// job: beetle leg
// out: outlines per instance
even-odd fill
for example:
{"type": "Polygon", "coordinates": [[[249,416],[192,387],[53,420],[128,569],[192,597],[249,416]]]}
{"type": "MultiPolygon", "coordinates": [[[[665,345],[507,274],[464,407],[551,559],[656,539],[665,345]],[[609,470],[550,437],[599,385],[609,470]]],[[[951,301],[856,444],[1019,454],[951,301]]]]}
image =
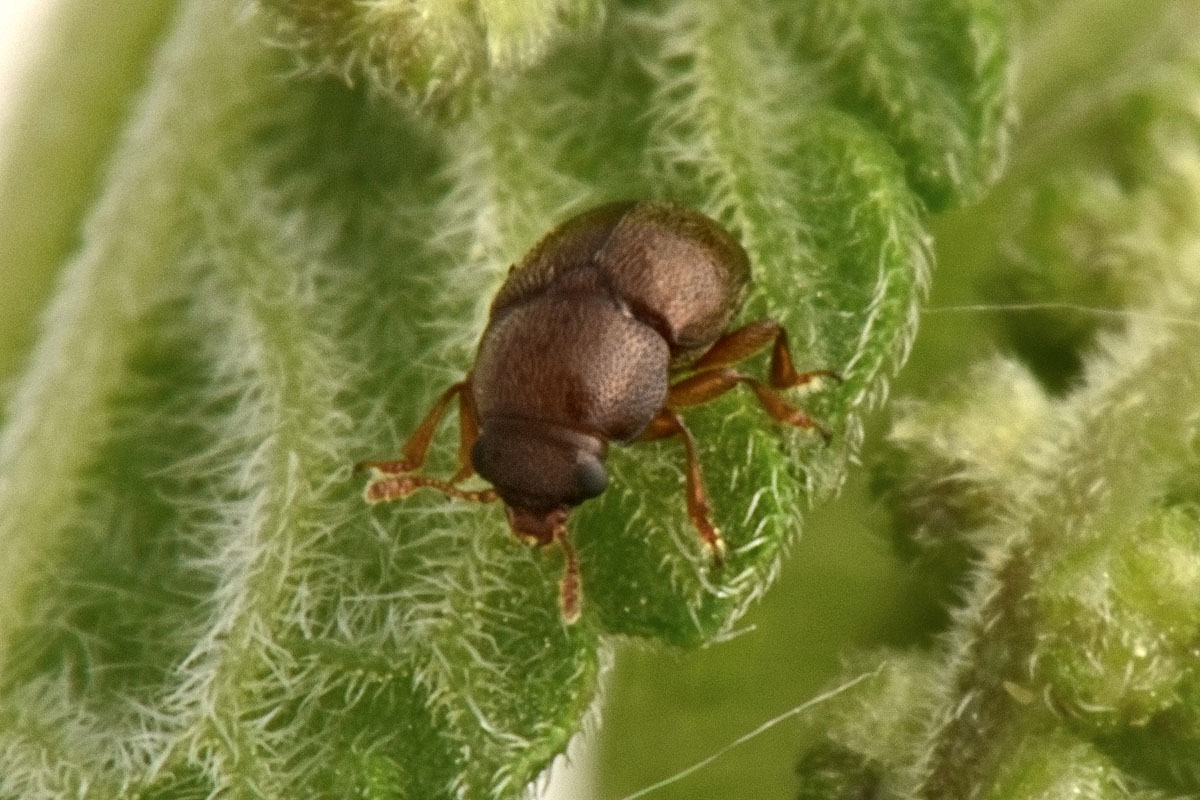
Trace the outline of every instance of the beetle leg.
{"type": "Polygon", "coordinates": [[[564,557],[564,571],[560,585],[560,606],[563,619],[568,625],[576,623],[580,616],[580,576],[577,555],[567,535],[565,524],[555,530],[555,539],[560,544],[564,557]]]}
{"type": "Polygon", "coordinates": [[[485,503],[493,502],[499,499],[499,495],[494,489],[478,490],[463,490],[449,482],[423,476],[408,474],[385,474],[369,482],[364,491],[365,500],[372,504],[404,498],[421,488],[431,488],[440,491],[448,497],[474,502],[485,503]]]}
{"type": "MultiPolygon", "coordinates": [[[[782,336],[786,341],[786,333],[780,324],[772,320],[761,320],[744,325],[721,336],[701,356],[693,366],[696,371],[717,367],[728,366],[748,358],[761,350],[773,341],[777,341],[782,336]]],[[[784,347],[786,353],[786,343],[784,347]]]]}
{"type": "Polygon", "coordinates": [[[563,507],[541,512],[506,506],[506,512],[511,529],[517,538],[531,545],[544,547],[556,542],[560,544],[564,557],[564,568],[560,586],[560,605],[564,621],[569,624],[576,622],[580,615],[581,583],[577,555],[567,535],[568,508],[563,507]]]}
{"type": "Polygon", "coordinates": [[[711,510],[704,485],[694,437],[676,411],[669,407],[663,407],[640,438],[646,441],[679,435],[683,440],[686,454],[686,494],[688,515],[717,566],[724,561],[726,549],[721,533],[712,522],[710,516],[711,510]]]}
{"type": "Polygon", "coordinates": [[[471,451],[478,438],[479,432],[479,426],[478,417],[468,378],[466,385],[459,395],[459,434],[458,469],[448,482],[456,484],[472,476],[475,472],[471,459],[471,451]]]}
{"type": "MultiPolygon", "coordinates": [[[[438,425],[455,395],[460,395],[460,416],[465,403],[463,396],[470,394],[470,375],[468,378],[449,387],[438,399],[406,443],[399,459],[360,462],[354,466],[354,472],[361,472],[369,469],[384,475],[398,475],[419,470],[424,463],[434,434],[438,425]]],[[[462,458],[462,443],[460,434],[460,461],[462,458]]]]}
{"type": "Polygon", "coordinates": [[[365,461],[355,465],[355,471],[372,470],[376,476],[367,485],[364,493],[368,502],[375,503],[403,498],[420,488],[434,488],[449,497],[476,502],[492,502],[500,498],[494,490],[468,491],[454,486],[474,473],[470,460],[470,452],[478,436],[478,420],[471,394],[470,376],[465,380],[450,386],[439,398],[405,445],[400,459],[379,461],[365,461]],[[459,468],[449,481],[410,474],[423,466],[436,428],[456,394],[459,402],[459,445],[458,454],[459,468]]]}
{"type": "Polygon", "coordinates": [[[709,401],[730,390],[740,383],[748,385],[755,393],[761,405],[775,419],[799,427],[817,431],[828,445],[832,438],[831,433],[803,412],[787,403],[779,394],[760,380],[726,367],[705,370],[681,380],[669,388],[667,403],[670,407],[681,408],[698,405],[709,401]]]}
{"type": "Polygon", "coordinates": [[[789,388],[803,385],[818,377],[828,377],[841,381],[840,375],[832,370],[817,370],[801,373],[796,372],[790,351],[786,329],[774,320],[761,320],[745,325],[722,336],[696,361],[692,368],[698,372],[714,368],[730,366],[754,355],[769,344],[773,344],[769,376],[770,385],[775,388],[789,388]]]}

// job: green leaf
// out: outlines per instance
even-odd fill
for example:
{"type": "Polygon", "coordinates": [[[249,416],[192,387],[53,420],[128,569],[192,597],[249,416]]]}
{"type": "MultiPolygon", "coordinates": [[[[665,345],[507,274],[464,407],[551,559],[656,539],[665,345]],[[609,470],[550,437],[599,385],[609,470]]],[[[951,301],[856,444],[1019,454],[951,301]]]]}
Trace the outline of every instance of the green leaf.
{"type": "Polygon", "coordinates": [[[900,155],[913,188],[932,211],[941,210],[977,196],[996,176],[1008,137],[1007,85],[1011,61],[1005,5],[983,0],[926,0],[896,5],[878,0],[820,0],[807,4],[795,23],[797,48],[802,58],[815,60],[814,89],[827,96],[832,103],[877,125],[900,155]]]}
{"type": "MultiPolygon", "coordinates": [[[[799,362],[809,368],[836,368],[846,381],[808,406],[816,418],[832,423],[840,412],[870,403],[885,385],[879,381],[901,359],[926,277],[927,257],[917,204],[904,183],[902,166],[881,139],[852,118],[832,110],[795,108],[786,50],[769,50],[772,8],[711,4],[701,8],[675,9],[667,21],[645,26],[644,34],[661,52],[660,119],[651,119],[653,165],[666,182],[668,197],[713,210],[743,242],[755,267],[755,286],[745,318],[773,316],[792,332],[799,362]],[[735,25],[747,11],[751,22],[735,25]]],[[[762,410],[732,394],[687,415],[701,445],[701,460],[714,495],[731,498],[715,507],[715,521],[726,534],[731,555],[720,572],[712,572],[678,497],[680,452],[673,441],[612,455],[614,489],[582,515],[579,538],[586,580],[609,630],[694,644],[727,629],[777,570],[782,547],[798,532],[798,509],[810,498],[828,496],[842,481],[846,459],[862,437],[857,414],[837,426],[836,445],[826,451],[811,433],[784,434],[764,423],[762,410]],[[733,458],[723,442],[737,442],[745,457],[733,458]]]]}
{"type": "MultiPolygon", "coordinates": [[[[1045,275],[1026,299],[1050,303],[1049,314],[1076,312],[1093,300],[1098,279],[1117,289],[1108,298],[1123,311],[1082,337],[1082,374],[1055,400],[1034,386],[1024,366],[993,361],[977,364],[967,388],[910,405],[894,426],[886,469],[910,531],[973,548],[977,565],[932,669],[920,666],[909,679],[935,685],[933,697],[896,692],[860,698],[857,713],[842,714],[825,734],[830,741],[885,769],[864,778],[850,755],[841,776],[854,787],[888,785],[895,796],[932,798],[1175,797],[1200,791],[1195,646],[1200,630],[1197,578],[1200,526],[1197,515],[1200,371],[1200,274],[1195,256],[1200,238],[1200,54],[1191,37],[1177,39],[1121,78],[1119,91],[1099,95],[1071,123],[1017,156],[1019,175],[985,202],[984,212],[1014,224],[982,259],[1005,275],[1045,275]],[[879,706],[908,725],[922,725],[916,744],[863,736],[878,729],[879,706]]],[[[1164,30],[1180,24],[1178,8],[1157,18],[1164,30]]]]}
{"type": "Polygon", "coordinates": [[[602,16],[600,0],[377,0],[367,3],[350,0],[256,0],[270,14],[273,41],[295,53],[300,64],[308,71],[339,76],[350,82],[366,81],[369,88],[386,94],[440,105],[453,104],[454,96],[471,92],[480,81],[500,79],[539,62],[556,43],[576,28],[593,29],[602,16]]]}
{"type": "Polygon", "coordinates": [[[114,140],[124,124],[137,88],[142,84],[150,49],[171,15],[175,4],[158,0],[130,0],[118,19],[109,10],[90,3],[59,4],[27,79],[8,100],[9,126],[0,149],[0,292],[6,307],[0,318],[0,402],[8,399],[12,381],[36,337],[37,314],[51,293],[61,263],[78,245],[78,227],[88,205],[95,199],[114,140]]]}
{"type": "MultiPolygon", "coordinates": [[[[929,265],[920,201],[908,184],[911,167],[872,118],[794,94],[812,70],[784,36],[791,7],[769,2],[614,8],[603,34],[551,51],[548,15],[564,13],[565,4],[442,4],[411,64],[376,64],[410,4],[296,5],[294,23],[334,24],[299,38],[329,64],[385,78],[362,86],[294,71],[290,55],[266,43],[281,23],[232,0],[188,2],[162,49],[55,300],[0,437],[0,797],[515,797],[564,750],[592,704],[612,633],[694,645],[722,636],[771,582],[809,504],[831,496],[862,441],[862,412],[880,402],[912,339],[929,265]],[[672,441],[613,453],[613,487],[574,519],[584,576],[584,620],[567,627],[556,606],[562,554],[531,549],[510,535],[502,511],[422,496],[372,510],[349,465],[396,449],[440,391],[467,371],[490,301],[508,266],[567,214],[622,195],[692,204],[719,219],[745,243],[757,273],[745,320],[771,315],[787,325],[801,366],[838,369],[846,379],[803,400],[836,437],[828,449],[810,432],[780,430],[749,396],[734,392],[688,416],[731,556],[720,570],[709,567],[684,509],[681,453],[672,441]],[[382,83],[400,81],[418,94],[454,84],[482,41],[502,80],[482,94],[464,85],[453,125],[380,97],[382,83]],[[438,39],[464,13],[471,36],[438,39]]],[[[434,475],[452,470],[455,437],[444,430],[427,467],[434,475]]]]}

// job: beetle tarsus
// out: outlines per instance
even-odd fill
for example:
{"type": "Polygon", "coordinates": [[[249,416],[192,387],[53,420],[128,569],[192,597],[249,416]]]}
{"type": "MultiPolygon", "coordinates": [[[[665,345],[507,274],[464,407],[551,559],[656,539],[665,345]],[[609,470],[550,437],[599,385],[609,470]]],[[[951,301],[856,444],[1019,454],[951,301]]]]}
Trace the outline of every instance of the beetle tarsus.
{"type": "Polygon", "coordinates": [[[375,504],[404,498],[421,488],[429,488],[441,491],[446,497],[481,503],[490,503],[499,499],[499,495],[494,489],[478,490],[464,490],[448,482],[424,476],[404,474],[386,476],[370,482],[364,490],[364,495],[368,503],[375,504]]]}
{"type": "Polygon", "coordinates": [[[795,382],[787,386],[781,386],[776,388],[789,388],[802,386],[811,382],[816,379],[823,378],[831,379],[838,383],[843,383],[844,379],[837,371],[826,369],[821,369],[800,373],[795,376],[795,382]]]}
{"type": "Polygon", "coordinates": [[[380,503],[404,498],[417,488],[402,476],[375,479],[368,483],[364,489],[364,497],[368,503],[374,505],[380,503]]]}
{"type": "Polygon", "coordinates": [[[709,556],[710,562],[714,568],[718,568],[724,565],[727,551],[726,544],[718,529],[708,524],[709,534],[705,536],[705,532],[701,529],[701,536],[709,556]]]}
{"type": "Polygon", "coordinates": [[[391,476],[404,474],[412,471],[413,467],[404,459],[394,459],[396,460],[364,461],[356,463],[353,468],[354,474],[361,474],[370,470],[373,474],[391,476]]]}
{"type": "Polygon", "coordinates": [[[720,531],[712,522],[710,516],[710,511],[703,485],[696,486],[698,497],[689,490],[688,515],[698,532],[705,550],[713,567],[719,567],[724,564],[726,553],[726,545],[720,531]]]}

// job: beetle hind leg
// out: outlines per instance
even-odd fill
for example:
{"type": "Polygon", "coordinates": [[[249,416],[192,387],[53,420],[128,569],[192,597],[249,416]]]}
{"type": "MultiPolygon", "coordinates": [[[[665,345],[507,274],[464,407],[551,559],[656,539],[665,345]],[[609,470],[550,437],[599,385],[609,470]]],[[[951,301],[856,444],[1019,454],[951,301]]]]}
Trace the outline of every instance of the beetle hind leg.
{"type": "Polygon", "coordinates": [[[801,410],[791,405],[772,388],[757,379],[726,367],[708,369],[683,379],[670,387],[667,404],[678,409],[702,404],[716,398],[740,384],[745,384],[751,388],[759,402],[772,418],[797,427],[814,430],[829,444],[833,438],[831,433],[801,410]]]}
{"type": "Polygon", "coordinates": [[[843,380],[836,371],[824,369],[797,373],[791,354],[786,329],[775,320],[766,319],[747,324],[724,335],[711,345],[692,367],[697,372],[715,368],[731,366],[754,355],[769,345],[772,349],[769,371],[769,385],[777,390],[801,386],[821,377],[843,380]]]}

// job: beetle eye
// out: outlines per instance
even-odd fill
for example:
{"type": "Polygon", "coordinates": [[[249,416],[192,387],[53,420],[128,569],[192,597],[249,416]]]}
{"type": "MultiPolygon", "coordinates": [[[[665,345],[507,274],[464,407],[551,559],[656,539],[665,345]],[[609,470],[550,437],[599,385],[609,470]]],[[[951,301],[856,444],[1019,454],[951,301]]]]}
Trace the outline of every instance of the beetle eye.
{"type": "Polygon", "coordinates": [[[580,459],[576,466],[576,487],[582,500],[595,497],[602,493],[607,486],[608,480],[607,473],[603,465],[598,459],[589,456],[580,459]]]}

